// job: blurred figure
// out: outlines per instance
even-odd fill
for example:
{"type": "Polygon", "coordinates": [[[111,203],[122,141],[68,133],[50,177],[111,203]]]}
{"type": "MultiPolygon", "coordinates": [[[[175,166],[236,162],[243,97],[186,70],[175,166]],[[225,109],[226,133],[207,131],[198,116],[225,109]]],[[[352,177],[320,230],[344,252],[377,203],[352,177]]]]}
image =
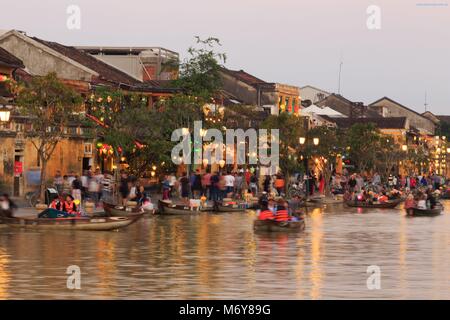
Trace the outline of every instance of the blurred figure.
{"type": "Polygon", "coordinates": [[[113,193],[113,184],[114,184],[112,175],[109,171],[105,171],[104,177],[102,181],[102,197],[103,201],[110,202],[111,202],[112,197],[113,193]]]}
{"type": "Polygon", "coordinates": [[[168,200],[170,196],[171,187],[170,185],[169,176],[165,175],[164,178],[164,180],[162,182],[162,200],[168,200]]]}
{"type": "Polygon", "coordinates": [[[184,172],[181,177],[179,181],[181,188],[181,197],[186,204],[189,203],[190,185],[190,181],[188,177],[186,172],[184,172]]]}
{"type": "Polygon", "coordinates": [[[13,215],[14,211],[18,208],[16,204],[10,199],[8,194],[4,193],[6,194],[1,195],[0,198],[0,217],[13,217],[13,215]]]}
{"type": "Polygon", "coordinates": [[[202,184],[202,180],[199,169],[197,169],[193,176],[191,183],[192,195],[194,199],[196,199],[200,198],[203,189],[202,184]]]}
{"type": "Polygon", "coordinates": [[[225,194],[227,198],[231,198],[233,197],[234,189],[235,177],[230,173],[232,172],[228,172],[224,177],[225,190],[225,194]]]}
{"type": "Polygon", "coordinates": [[[72,188],[72,186],[67,175],[64,175],[63,178],[63,185],[62,194],[71,194],[72,188]]]}
{"type": "Polygon", "coordinates": [[[78,176],[79,175],[76,175],[73,180],[72,183],[72,195],[73,199],[78,200],[81,202],[82,198],[82,194],[81,190],[82,188],[82,184],[78,176]]]}
{"type": "Polygon", "coordinates": [[[121,171],[121,175],[119,189],[120,201],[122,205],[126,205],[127,200],[129,195],[130,190],[129,189],[129,180],[128,175],[125,171],[121,171]]]}
{"type": "Polygon", "coordinates": [[[63,177],[60,170],[57,170],[54,179],[54,183],[55,187],[58,192],[58,194],[62,194],[63,190],[63,181],[64,183],[63,177]]]}

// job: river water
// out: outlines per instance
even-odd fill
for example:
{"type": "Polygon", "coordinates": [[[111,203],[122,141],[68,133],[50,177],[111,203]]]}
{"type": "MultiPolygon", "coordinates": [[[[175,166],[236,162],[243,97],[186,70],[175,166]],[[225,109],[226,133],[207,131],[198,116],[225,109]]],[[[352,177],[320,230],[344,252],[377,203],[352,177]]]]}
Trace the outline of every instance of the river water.
{"type": "MultiPolygon", "coordinates": [[[[402,209],[386,210],[364,210],[335,205],[324,208],[310,209],[306,217],[306,231],[298,234],[259,234],[253,232],[252,223],[255,217],[255,212],[224,214],[202,214],[195,216],[157,216],[147,217],[123,230],[112,232],[64,231],[35,231],[0,228],[0,299],[103,299],[348,299],[450,299],[450,202],[443,215],[431,218],[407,218],[402,209]],[[81,290],[67,289],[67,268],[73,264],[81,268],[81,290]],[[370,275],[367,271],[368,266],[379,266],[380,289],[368,289],[367,280],[370,275]]],[[[368,281],[373,286],[376,282],[368,281]]]]}

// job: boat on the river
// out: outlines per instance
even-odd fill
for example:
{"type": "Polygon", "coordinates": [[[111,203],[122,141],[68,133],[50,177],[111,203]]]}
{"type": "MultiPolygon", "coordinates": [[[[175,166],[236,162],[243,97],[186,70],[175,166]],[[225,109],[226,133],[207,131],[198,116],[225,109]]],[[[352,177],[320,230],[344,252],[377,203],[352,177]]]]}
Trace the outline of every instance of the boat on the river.
{"type": "Polygon", "coordinates": [[[346,202],[346,205],[350,207],[365,208],[372,208],[376,209],[380,208],[383,209],[394,208],[400,204],[403,200],[401,199],[395,199],[397,200],[392,200],[385,202],[378,202],[370,203],[362,201],[356,201],[352,200],[346,202]]]}
{"type": "Polygon", "coordinates": [[[448,190],[447,190],[443,192],[439,198],[443,200],[449,200],[450,198],[450,191],[448,190]]]}
{"type": "Polygon", "coordinates": [[[132,206],[126,206],[116,205],[105,202],[103,202],[103,208],[105,212],[106,216],[117,217],[125,217],[139,215],[144,213],[143,207],[139,206],[130,207],[132,206]]]}
{"type": "Polygon", "coordinates": [[[177,204],[170,202],[172,201],[159,200],[158,203],[159,213],[164,215],[184,215],[197,214],[203,212],[203,211],[200,206],[192,206],[181,204],[177,204]]]}
{"type": "Polygon", "coordinates": [[[301,231],[305,229],[305,223],[304,218],[296,221],[287,221],[279,222],[272,220],[254,220],[254,231],[275,232],[297,232],[301,231]]]}
{"type": "Polygon", "coordinates": [[[21,218],[17,217],[7,218],[1,218],[3,223],[10,227],[19,228],[35,229],[56,230],[78,230],[101,231],[115,230],[118,229],[123,228],[137,221],[142,215],[135,215],[137,216],[123,217],[99,217],[95,218],[85,217],[73,217],[51,218],[21,218]]]}
{"type": "Polygon", "coordinates": [[[247,203],[239,203],[233,202],[229,202],[227,203],[217,203],[215,207],[215,210],[219,212],[244,212],[246,211],[248,207],[247,203]]]}
{"type": "Polygon", "coordinates": [[[443,206],[441,205],[437,205],[435,208],[431,209],[426,209],[410,208],[406,210],[408,216],[424,217],[427,216],[427,217],[438,216],[442,213],[443,209],[443,206]]]}

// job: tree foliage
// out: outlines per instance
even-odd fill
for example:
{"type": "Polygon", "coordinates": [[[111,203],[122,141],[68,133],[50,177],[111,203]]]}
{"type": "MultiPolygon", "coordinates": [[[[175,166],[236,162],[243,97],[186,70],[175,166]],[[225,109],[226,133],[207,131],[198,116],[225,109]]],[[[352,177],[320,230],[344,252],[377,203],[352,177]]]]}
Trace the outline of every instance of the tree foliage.
{"type": "Polygon", "coordinates": [[[59,141],[66,135],[64,130],[66,129],[70,121],[76,121],[79,119],[78,112],[81,111],[82,101],[81,96],[58,80],[54,72],[42,77],[34,77],[30,83],[24,85],[18,93],[17,100],[19,111],[22,115],[27,116],[31,125],[31,130],[27,130],[25,133],[36,149],[41,167],[41,181],[40,185],[41,195],[42,199],[43,197],[47,163],[52,155],[59,141]]]}
{"type": "Polygon", "coordinates": [[[306,132],[305,133],[304,119],[300,117],[294,116],[286,112],[284,112],[279,115],[269,115],[261,124],[261,128],[268,129],[278,129],[280,142],[279,149],[279,165],[281,170],[287,178],[290,174],[299,169],[300,164],[298,158],[299,137],[304,136],[306,132]]]}

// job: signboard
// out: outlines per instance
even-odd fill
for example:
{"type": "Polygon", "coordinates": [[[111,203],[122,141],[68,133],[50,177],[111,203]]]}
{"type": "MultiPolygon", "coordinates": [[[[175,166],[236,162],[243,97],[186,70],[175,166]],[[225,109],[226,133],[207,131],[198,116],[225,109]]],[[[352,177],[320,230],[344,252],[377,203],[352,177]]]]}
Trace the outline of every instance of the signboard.
{"type": "Polygon", "coordinates": [[[36,186],[40,184],[40,177],[41,173],[40,169],[31,169],[26,172],[27,184],[27,185],[32,186],[36,186]]]}
{"type": "Polygon", "coordinates": [[[23,162],[19,161],[15,161],[14,164],[14,174],[16,177],[21,175],[23,172],[23,162]]]}

